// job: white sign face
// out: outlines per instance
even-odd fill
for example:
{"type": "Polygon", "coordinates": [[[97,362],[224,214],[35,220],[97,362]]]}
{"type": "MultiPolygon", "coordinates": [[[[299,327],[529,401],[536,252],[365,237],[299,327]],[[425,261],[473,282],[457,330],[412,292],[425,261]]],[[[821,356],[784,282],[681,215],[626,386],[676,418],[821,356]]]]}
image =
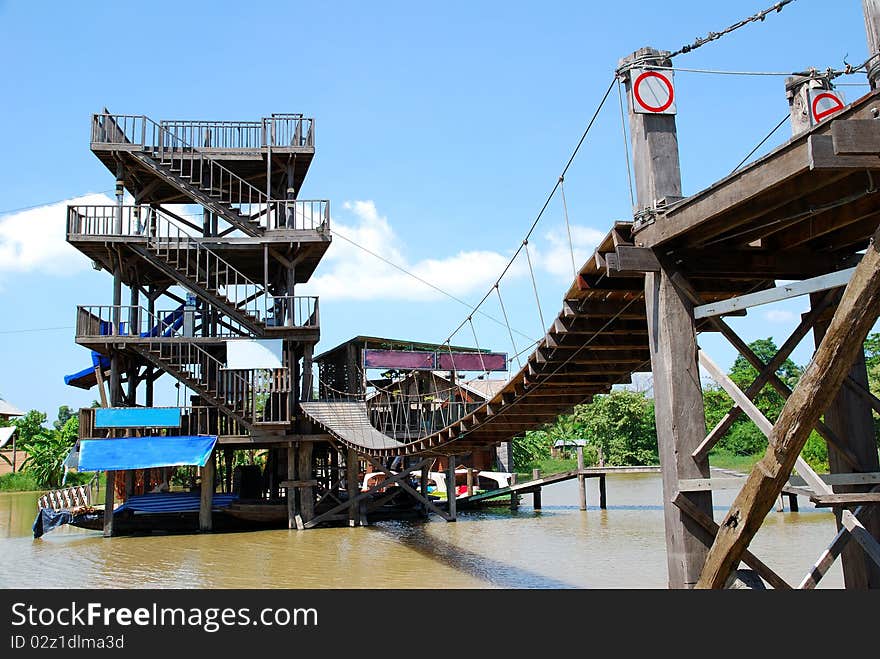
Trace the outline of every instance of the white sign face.
{"type": "Polygon", "coordinates": [[[837,90],[829,90],[814,88],[809,90],[809,104],[811,125],[814,125],[831,116],[836,114],[844,108],[846,103],[842,92],[837,90]]]}
{"type": "Polygon", "coordinates": [[[273,369],[282,367],[282,340],[278,339],[268,340],[234,340],[226,341],[227,351],[227,369],[273,369]]]}
{"type": "Polygon", "coordinates": [[[634,112],[645,114],[662,114],[675,115],[676,111],[673,72],[669,70],[662,70],[634,68],[630,70],[631,94],[634,112]]]}

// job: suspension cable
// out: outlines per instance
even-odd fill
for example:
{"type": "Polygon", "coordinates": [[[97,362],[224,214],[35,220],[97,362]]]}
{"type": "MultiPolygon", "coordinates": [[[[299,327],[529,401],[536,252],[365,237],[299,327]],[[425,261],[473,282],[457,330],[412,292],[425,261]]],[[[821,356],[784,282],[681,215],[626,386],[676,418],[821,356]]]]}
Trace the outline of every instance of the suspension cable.
{"type": "Polygon", "coordinates": [[[632,173],[631,168],[631,159],[629,147],[629,142],[627,137],[625,113],[622,89],[622,84],[619,79],[617,84],[620,110],[622,137],[625,152],[626,162],[626,168],[629,192],[632,209],[636,206],[632,173]]]}
{"type": "Polygon", "coordinates": [[[763,22],[766,16],[774,12],[779,13],[786,5],[791,4],[795,0],[781,0],[770,7],[737,22],[718,32],[709,32],[707,36],[703,37],[698,37],[693,43],[684,45],[678,50],[672,53],[669,57],[670,59],[678,55],[690,52],[706,44],[719,39],[753,22],[763,22]]]}
{"type": "MultiPolygon", "coordinates": [[[[595,123],[609,96],[618,78],[615,74],[581,136],[574,148],[559,177],[564,177],[569,169],[595,123]]],[[[526,234],[524,241],[519,245],[494,283],[499,283],[509,270],[531,236],[555,194],[559,184],[558,177],[546,199],[526,234]]],[[[473,308],[470,315],[477,312],[491,294],[494,284],[473,308]]],[[[452,339],[468,320],[464,319],[449,335],[444,343],[452,339]]]]}
{"type": "Polygon", "coordinates": [[[538,311],[542,332],[546,332],[546,326],[545,324],[539,297],[536,281],[528,247],[528,242],[526,239],[523,243],[530,273],[538,311]]]}
{"type": "Polygon", "coordinates": [[[754,147],[739,163],[732,171],[731,174],[739,170],[749,159],[756,152],[786,123],[789,119],[789,114],[786,114],[778,124],[754,147]]]}
{"type": "Polygon", "coordinates": [[[573,277],[577,278],[578,273],[575,261],[572,237],[571,228],[570,226],[564,189],[564,177],[561,176],[559,180],[559,186],[563,208],[565,222],[570,250],[570,254],[572,267],[573,277]]]}
{"type": "Polygon", "coordinates": [[[522,364],[519,358],[518,350],[509,324],[507,312],[501,297],[499,284],[495,283],[495,289],[499,302],[508,330],[516,360],[520,369],[522,368],[522,364]]]}

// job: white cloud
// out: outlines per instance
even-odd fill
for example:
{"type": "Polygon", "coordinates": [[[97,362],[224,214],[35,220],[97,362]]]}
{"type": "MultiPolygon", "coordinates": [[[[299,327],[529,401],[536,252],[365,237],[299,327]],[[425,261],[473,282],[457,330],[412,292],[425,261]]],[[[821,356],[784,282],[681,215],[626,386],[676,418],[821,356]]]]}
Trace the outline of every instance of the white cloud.
{"type": "Polygon", "coordinates": [[[66,242],[66,208],[68,204],[90,205],[112,205],[113,201],[104,194],[91,194],[65,201],[14,213],[0,218],[0,274],[7,273],[36,272],[58,276],[64,276],[90,268],[90,262],[84,255],[66,242]]]}
{"type": "MultiPolygon", "coordinates": [[[[351,215],[351,220],[331,219],[331,230],[335,235],[335,240],[318,270],[307,285],[309,294],[316,294],[326,299],[389,300],[413,300],[432,301],[442,298],[443,294],[363,250],[369,250],[457,297],[473,299],[485,293],[504,269],[517,243],[511,235],[511,250],[508,254],[487,250],[461,251],[455,254],[411,262],[406,256],[407,248],[395,233],[387,217],[380,214],[373,200],[346,202],[341,207],[351,215]],[[365,249],[360,249],[341,237],[343,236],[365,249]]],[[[571,253],[565,226],[554,226],[529,244],[529,253],[535,270],[544,271],[565,282],[572,280],[571,253]]],[[[578,268],[590,257],[605,233],[582,225],[571,225],[575,261],[578,268]]],[[[527,275],[529,266],[521,253],[505,275],[504,282],[527,275]]]]}
{"type": "MultiPolygon", "coordinates": [[[[368,250],[404,268],[418,277],[458,297],[473,297],[486,291],[494,282],[508,261],[508,256],[488,250],[461,251],[453,255],[410,262],[405,255],[406,248],[385,217],[380,215],[373,201],[344,202],[343,208],[353,216],[354,223],[331,219],[331,231],[336,235],[332,246],[307,286],[311,294],[316,294],[325,299],[390,300],[434,300],[442,298],[442,294],[363,250],[368,250]],[[359,249],[341,237],[343,236],[365,249],[359,249]]],[[[513,274],[520,272],[518,267],[513,274]]]]}
{"type": "Polygon", "coordinates": [[[539,259],[540,267],[566,281],[570,281],[573,277],[572,266],[572,252],[574,256],[575,267],[579,269],[592,255],[596,247],[604,237],[605,233],[595,229],[581,225],[571,224],[571,244],[569,244],[568,234],[564,226],[556,227],[544,233],[544,237],[548,244],[547,248],[539,252],[539,259]]]}
{"type": "Polygon", "coordinates": [[[798,316],[792,311],[774,309],[766,311],[763,315],[766,320],[772,323],[786,324],[798,321],[798,316]]]}

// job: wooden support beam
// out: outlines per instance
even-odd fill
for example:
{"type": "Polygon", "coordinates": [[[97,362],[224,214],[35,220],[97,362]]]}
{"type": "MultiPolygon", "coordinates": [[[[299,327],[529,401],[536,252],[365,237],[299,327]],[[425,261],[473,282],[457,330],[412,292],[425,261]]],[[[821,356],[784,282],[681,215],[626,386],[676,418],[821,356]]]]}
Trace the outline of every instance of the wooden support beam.
{"type": "MultiPolygon", "coordinates": [[[[764,368],[759,370],[759,375],[745,391],[745,396],[750,400],[756,396],[797,346],[823,312],[829,307],[836,294],[831,291],[826,293],[810,312],[805,315],[794,331],[764,368]]],[[[707,456],[709,452],[726,433],[743,411],[739,406],[734,406],[718,423],[693,453],[695,458],[707,456]]]]}
{"type": "MultiPolygon", "coordinates": [[[[299,512],[297,509],[297,494],[296,489],[282,482],[281,486],[286,488],[286,493],[288,513],[288,529],[298,528],[296,521],[299,512]]],[[[297,476],[296,469],[297,449],[293,444],[287,447],[287,476],[290,481],[296,480],[297,476]]]]}
{"type": "Polygon", "coordinates": [[[698,584],[699,588],[721,588],[757,531],[785,484],[813,427],[838,391],[880,310],[880,253],[877,248],[880,232],[876,232],[871,244],[851,278],[829,328],[817,351],[791,396],[787,400],[773,430],[769,450],[748,476],[746,483],[736,498],[724,520],[706,559],[698,584]]]}
{"type": "Polygon", "coordinates": [[[346,482],[348,497],[348,501],[349,527],[357,526],[359,522],[359,511],[357,506],[359,485],[358,454],[354,449],[348,447],[346,458],[346,482]]]}
{"type": "Polygon", "coordinates": [[[448,521],[453,522],[457,521],[457,496],[456,487],[455,464],[456,460],[454,455],[448,455],[447,460],[446,487],[447,494],[448,514],[448,521]]]}
{"type": "MultiPolygon", "coordinates": [[[[859,390],[867,391],[868,380],[864,350],[859,349],[844,381],[845,386],[839,390],[824,414],[824,421],[837,437],[844,438],[847,454],[842,453],[833,443],[828,445],[828,458],[830,473],[837,475],[851,474],[855,472],[880,472],[871,403],[872,395],[863,396],[859,390]]],[[[853,543],[842,549],[841,558],[845,588],[858,589],[880,588],[880,567],[868,560],[857,544],[853,543]]],[[[866,487],[862,485],[835,483],[830,490],[836,493],[852,493],[865,492],[866,487]]],[[[828,322],[823,316],[814,327],[814,340],[818,347],[827,329],[828,322]]],[[[869,531],[880,539],[880,518],[874,517],[866,523],[869,531]]],[[[842,512],[835,510],[837,529],[843,528],[842,512]]]]}
{"type": "MultiPolygon", "coordinates": [[[[695,460],[691,454],[702,442],[705,432],[705,420],[697,356],[693,308],[689,300],[679,293],[669,272],[647,273],[645,282],[654,389],[656,424],[663,481],[669,584],[671,588],[690,588],[696,583],[706,555],[705,532],[693,519],[671,503],[677,493],[678,481],[684,478],[709,478],[708,459],[695,460]]],[[[686,495],[696,507],[711,517],[712,511],[712,492],[694,492],[686,495]]]]}
{"type": "Polygon", "coordinates": [[[604,510],[607,509],[606,479],[606,474],[601,474],[598,478],[600,509],[604,510]]]}
{"type": "Polygon", "coordinates": [[[577,446],[576,448],[578,479],[579,510],[583,511],[587,511],[587,501],[585,476],[583,472],[585,468],[585,463],[583,446],[577,446]]]}
{"type": "Polygon", "coordinates": [[[720,315],[807,294],[845,286],[854,273],[855,268],[848,268],[843,270],[766,290],[730,298],[726,300],[699,305],[694,308],[694,317],[697,319],[720,315]]]}
{"type": "Polygon", "coordinates": [[[199,520],[199,530],[203,532],[210,532],[212,529],[212,512],[214,488],[215,462],[215,453],[212,451],[206,462],[205,466],[200,468],[200,497],[199,520]]]}
{"type": "MultiPolygon", "coordinates": [[[[717,317],[709,317],[709,322],[715,326],[718,330],[755,369],[760,373],[764,371],[766,366],[761,360],[727,323],[717,317]]],[[[855,455],[836,435],[825,423],[820,420],[816,422],[815,429],[826,441],[835,446],[843,458],[852,466],[858,465],[858,459],[855,455]]],[[[672,278],[677,288],[694,303],[698,303],[702,301],[692,286],[678,271],[672,278]]],[[[773,372],[767,371],[767,379],[770,385],[782,396],[787,399],[791,394],[791,389],[773,372]]]]}
{"type": "Polygon", "coordinates": [[[359,493],[355,490],[355,496],[353,501],[348,500],[315,517],[309,522],[305,523],[305,528],[312,528],[325,521],[332,519],[339,513],[354,506],[358,507],[359,502],[367,498],[380,489],[388,487],[409,477],[412,471],[416,471],[431,463],[432,459],[428,458],[419,462],[403,471],[372,486],[365,491],[359,493]]]}
{"type": "MultiPolygon", "coordinates": [[[[710,516],[696,506],[682,493],[678,493],[673,500],[674,504],[695,521],[702,526],[704,530],[713,537],[717,535],[719,527],[710,516]]],[[[743,562],[754,570],[775,589],[784,590],[790,590],[791,586],[770,568],[746,549],[742,557],[743,562]]]]}
{"type": "MultiPolygon", "coordinates": [[[[533,492],[533,510],[542,510],[542,494],[541,490],[542,488],[538,485],[533,492]]],[[[532,479],[538,481],[541,477],[540,469],[532,469],[532,479]]],[[[469,496],[473,495],[469,492],[469,496]]]]}
{"type": "MultiPolygon", "coordinates": [[[[418,492],[410,486],[406,479],[397,480],[397,485],[404,490],[418,502],[422,503],[427,509],[442,517],[447,521],[456,521],[450,518],[449,514],[438,507],[433,503],[427,495],[418,492]]],[[[381,462],[370,456],[365,457],[374,467],[383,472],[386,476],[386,481],[394,476],[393,472],[385,468],[381,462]]],[[[407,474],[418,469],[425,470],[427,466],[419,468],[415,467],[404,470],[407,474]]]]}
{"type": "Polygon", "coordinates": [[[313,450],[314,444],[311,442],[303,442],[299,444],[297,466],[298,466],[296,478],[303,484],[299,489],[299,511],[304,522],[310,521],[315,516],[315,498],[313,460],[313,450]]]}

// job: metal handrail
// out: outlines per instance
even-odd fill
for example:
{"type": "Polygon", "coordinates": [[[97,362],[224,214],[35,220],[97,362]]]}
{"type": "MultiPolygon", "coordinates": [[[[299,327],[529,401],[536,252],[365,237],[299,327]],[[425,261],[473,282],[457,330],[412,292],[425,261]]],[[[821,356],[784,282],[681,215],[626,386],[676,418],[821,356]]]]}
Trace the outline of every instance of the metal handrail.
{"type": "Polygon", "coordinates": [[[207,185],[207,195],[217,195],[217,202],[237,206],[239,215],[246,221],[248,216],[256,217],[265,212],[271,201],[269,196],[180,137],[145,115],[129,115],[105,113],[95,113],[92,123],[92,143],[102,143],[138,146],[147,151],[161,163],[174,170],[175,161],[179,164],[178,174],[183,178],[187,178],[203,192],[207,185]]]}
{"type": "Polygon", "coordinates": [[[289,147],[314,147],[314,119],[305,117],[301,114],[279,114],[256,121],[169,120],[158,122],[170,132],[199,148],[224,149],[244,149],[263,148],[270,146],[278,148],[289,147]]]}
{"type": "Polygon", "coordinates": [[[203,395],[216,400],[233,413],[256,422],[287,422],[290,417],[289,401],[290,377],[288,368],[268,369],[236,370],[226,369],[222,362],[194,342],[158,343],[155,347],[149,344],[149,350],[158,354],[167,365],[177,370],[184,382],[203,395]],[[265,414],[267,406],[271,408],[268,420],[265,414]]]}
{"type": "MultiPolygon", "coordinates": [[[[78,305],[77,310],[76,333],[77,338],[90,338],[113,337],[154,339],[186,337],[185,331],[189,314],[192,314],[192,327],[196,328],[196,319],[204,322],[207,316],[206,311],[215,309],[207,305],[190,310],[185,309],[161,310],[151,313],[146,308],[135,305],[78,305]]],[[[236,338],[250,336],[249,331],[234,320],[224,316],[225,323],[212,331],[211,338],[236,338]]]]}
{"type": "Polygon", "coordinates": [[[92,206],[68,206],[68,237],[78,235],[144,237],[149,248],[167,263],[171,264],[186,277],[226,300],[231,306],[261,323],[275,327],[318,327],[318,298],[314,296],[273,296],[261,285],[254,282],[230,263],[205,246],[157,209],[137,206],[123,206],[121,217],[117,206],[92,206]]]}

